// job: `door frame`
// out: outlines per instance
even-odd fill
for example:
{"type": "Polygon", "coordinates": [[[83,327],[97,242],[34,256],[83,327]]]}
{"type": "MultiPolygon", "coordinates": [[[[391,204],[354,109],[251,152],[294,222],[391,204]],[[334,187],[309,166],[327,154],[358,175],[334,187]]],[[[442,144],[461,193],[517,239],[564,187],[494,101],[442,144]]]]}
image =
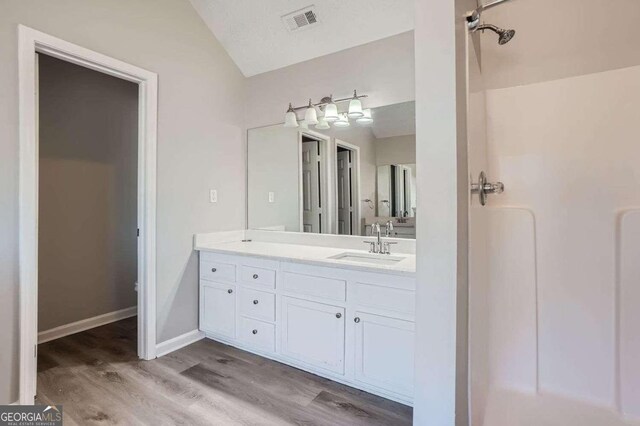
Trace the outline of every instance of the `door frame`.
{"type": "Polygon", "coordinates": [[[156,357],[156,187],[157,103],[158,81],[157,74],[65,41],[22,25],[18,25],[19,125],[19,308],[20,315],[19,330],[19,404],[33,405],[36,388],[37,363],[38,253],[38,173],[39,169],[38,146],[37,52],[138,84],[139,89],[138,126],[138,206],[137,219],[139,231],[138,246],[138,356],[143,359],[152,359],[156,357]]]}
{"type": "Polygon", "coordinates": [[[323,134],[306,129],[298,131],[298,184],[299,196],[298,194],[299,205],[298,209],[299,213],[299,232],[304,232],[303,223],[303,193],[302,176],[303,172],[302,157],[302,140],[303,136],[318,140],[320,147],[320,154],[324,164],[322,164],[321,171],[325,176],[320,176],[321,182],[321,200],[323,201],[321,209],[323,217],[321,221],[323,234],[330,234],[331,230],[330,226],[332,222],[331,214],[332,210],[330,192],[329,176],[330,164],[330,152],[329,147],[331,138],[323,134]]]}
{"type": "MultiPolygon", "coordinates": [[[[362,235],[361,222],[361,190],[360,167],[360,148],[355,145],[339,139],[335,138],[334,151],[333,149],[334,159],[333,163],[334,167],[333,173],[334,181],[333,185],[335,198],[337,200],[338,189],[337,188],[337,149],[340,147],[350,150],[354,155],[352,161],[352,169],[353,171],[351,184],[353,189],[353,208],[352,235],[357,236],[362,235]]],[[[338,234],[338,204],[336,201],[334,209],[334,233],[338,234]]]]}

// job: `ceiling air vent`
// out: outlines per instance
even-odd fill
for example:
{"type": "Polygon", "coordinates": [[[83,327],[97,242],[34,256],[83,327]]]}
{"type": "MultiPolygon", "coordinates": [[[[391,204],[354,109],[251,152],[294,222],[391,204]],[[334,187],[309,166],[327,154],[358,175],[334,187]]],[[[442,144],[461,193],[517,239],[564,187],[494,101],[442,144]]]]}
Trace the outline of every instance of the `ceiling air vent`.
{"type": "Polygon", "coordinates": [[[293,12],[281,17],[285,25],[289,32],[294,32],[303,29],[309,28],[315,24],[320,23],[314,10],[314,5],[312,5],[293,12]]]}

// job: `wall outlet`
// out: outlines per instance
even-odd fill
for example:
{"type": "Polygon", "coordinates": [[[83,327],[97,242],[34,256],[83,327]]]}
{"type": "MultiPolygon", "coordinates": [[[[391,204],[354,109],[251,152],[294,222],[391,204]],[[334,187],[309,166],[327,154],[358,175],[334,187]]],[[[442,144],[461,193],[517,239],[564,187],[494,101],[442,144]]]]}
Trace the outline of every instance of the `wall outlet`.
{"type": "Polygon", "coordinates": [[[273,192],[268,192],[268,202],[270,203],[274,203],[275,201],[275,193],[273,192]]]}
{"type": "Polygon", "coordinates": [[[217,190],[212,189],[211,191],[210,189],[210,203],[217,203],[218,199],[217,194],[217,190]]]}

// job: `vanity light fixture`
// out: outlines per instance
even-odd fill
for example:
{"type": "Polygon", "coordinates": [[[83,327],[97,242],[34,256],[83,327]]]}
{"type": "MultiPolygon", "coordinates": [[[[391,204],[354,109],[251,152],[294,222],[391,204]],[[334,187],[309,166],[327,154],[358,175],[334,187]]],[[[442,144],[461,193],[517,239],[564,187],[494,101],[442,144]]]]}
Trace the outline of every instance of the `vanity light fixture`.
{"type": "Polygon", "coordinates": [[[349,127],[350,125],[348,117],[346,113],[342,113],[344,114],[339,114],[339,118],[333,123],[334,127],[345,128],[345,127],[349,127]]]}
{"type": "Polygon", "coordinates": [[[326,122],[334,122],[338,120],[339,118],[337,107],[337,105],[333,102],[332,97],[331,95],[330,97],[330,102],[325,106],[325,110],[324,117],[326,122]]]}
{"type": "Polygon", "coordinates": [[[373,122],[372,114],[371,113],[371,109],[368,108],[363,110],[363,116],[361,117],[356,119],[357,124],[368,124],[373,122]]]}
{"type": "Polygon", "coordinates": [[[314,125],[318,124],[317,113],[315,107],[312,103],[311,99],[309,99],[309,103],[307,109],[305,113],[305,123],[308,125],[314,125]]]}
{"type": "Polygon", "coordinates": [[[293,128],[299,127],[298,119],[295,112],[305,110],[305,118],[303,123],[307,125],[315,125],[317,129],[325,130],[330,128],[330,123],[336,122],[340,122],[336,127],[349,127],[349,118],[356,119],[357,122],[361,124],[372,122],[370,110],[363,110],[361,99],[369,96],[365,95],[360,95],[354,90],[353,96],[348,98],[333,99],[332,95],[323,98],[317,103],[313,103],[311,99],[307,105],[300,107],[294,107],[290,103],[286,113],[284,127],[293,128]],[[337,103],[349,102],[348,113],[339,113],[337,103]],[[316,106],[323,112],[323,117],[318,117],[316,106]],[[366,115],[366,111],[369,111],[369,116],[366,115]]]}
{"type": "Polygon", "coordinates": [[[350,101],[348,111],[348,117],[351,118],[358,118],[363,116],[362,104],[358,97],[356,90],[354,90],[354,95],[353,97],[350,101]]]}
{"type": "Polygon", "coordinates": [[[327,121],[323,118],[325,117],[320,117],[318,123],[315,127],[316,129],[321,130],[326,130],[331,128],[327,121]]]}
{"type": "Polygon", "coordinates": [[[293,108],[291,102],[287,111],[285,115],[285,120],[284,127],[289,128],[297,128],[298,126],[297,118],[295,110],[293,108]]]}

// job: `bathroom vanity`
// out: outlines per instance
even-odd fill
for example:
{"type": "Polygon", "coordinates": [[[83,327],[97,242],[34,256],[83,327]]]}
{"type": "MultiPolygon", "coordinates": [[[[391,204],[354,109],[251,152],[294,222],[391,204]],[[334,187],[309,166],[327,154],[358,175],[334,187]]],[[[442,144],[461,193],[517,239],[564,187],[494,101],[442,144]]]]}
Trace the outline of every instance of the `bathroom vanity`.
{"type": "Polygon", "coordinates": [[[207,337],[369,392],[411,405],[413,390],[414,336],[415,242],[398,241],[397,251],[389,255],[367,253],[361,237],[328,236],[260,231],[240,231],[196,236],[195,247],[200,253],[200,328],[207,337]]]}

